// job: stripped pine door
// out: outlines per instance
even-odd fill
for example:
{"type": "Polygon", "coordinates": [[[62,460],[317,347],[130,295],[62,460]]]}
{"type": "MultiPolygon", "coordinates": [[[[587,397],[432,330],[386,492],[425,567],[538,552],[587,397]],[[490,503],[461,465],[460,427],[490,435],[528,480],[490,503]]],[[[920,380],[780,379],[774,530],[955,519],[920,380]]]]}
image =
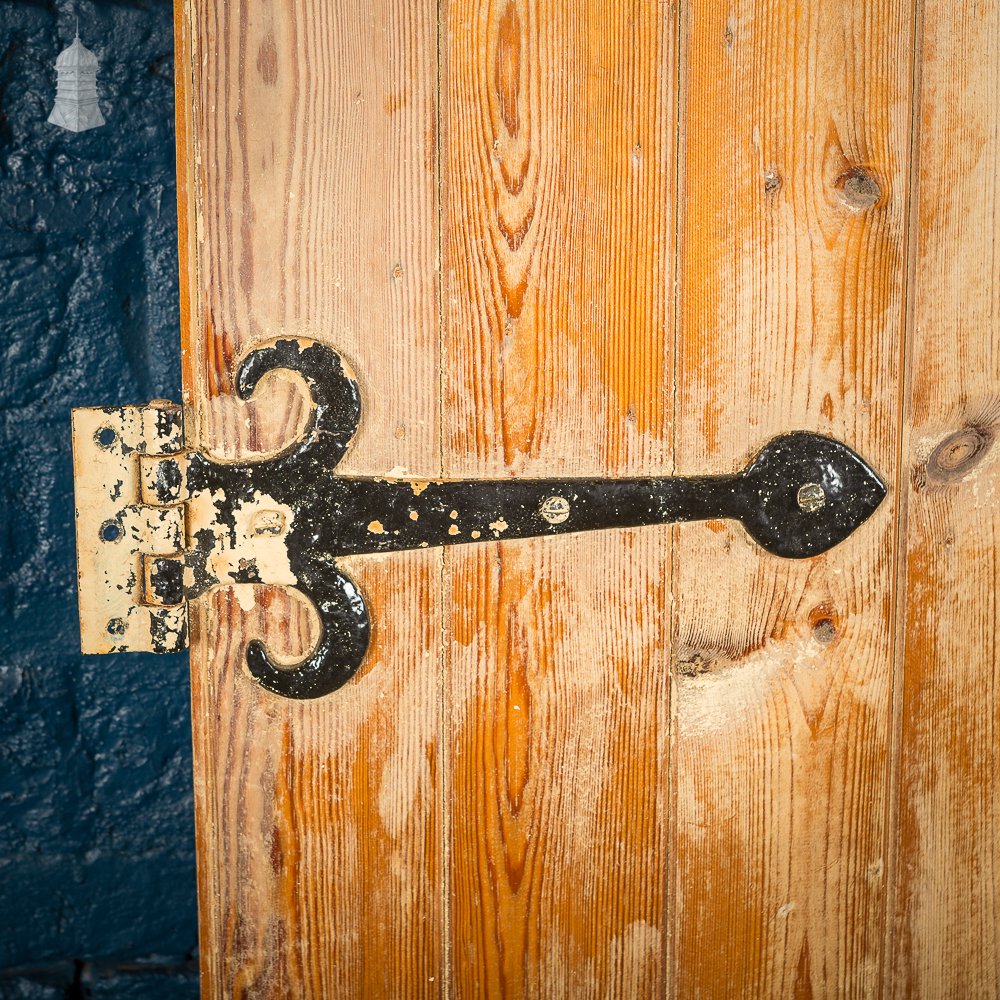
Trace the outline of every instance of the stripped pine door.
{"type": "Polygon", "coordinates": [[[397,477],[613,476],[735,472],[776,433],[805,428],[846,440],[880,470],[890,494],[869,523],[828,555],[792,562],[765,554],[731,521],[621,530],[345,559],[373,611],[372,646],[358,675],[337,693],[312,701],[286,701],[258,687],[242,664],[252,637],[293,659],[316,638],[316,613],[293,593],[241,584],[192,605],[192,690],[203,988],[205,997],[992,997],[1000,992],[997,841],[996,429],[1000,420],[1000,342],[995,215],[1000,199],[1000,4],[969,0],[730,0],[487,0],[177,0],[177,84],[185,397],[188,444],[228,458],[280,450],[306,418],[299,384],[276,373],[248,403],[234,395],[234,368],[251,347],[280,335],[316,337],[338,348],[363,392],[362,426],[339,472],[397,477]]]}

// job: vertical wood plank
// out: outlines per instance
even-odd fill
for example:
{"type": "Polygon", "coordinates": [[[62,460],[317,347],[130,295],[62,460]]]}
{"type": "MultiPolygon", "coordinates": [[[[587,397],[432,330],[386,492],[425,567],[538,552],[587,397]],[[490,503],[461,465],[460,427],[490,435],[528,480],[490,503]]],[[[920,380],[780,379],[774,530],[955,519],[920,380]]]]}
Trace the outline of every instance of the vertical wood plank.
{"type": "Polygon", "coordinates": [[[799,563],[761,554],[737,527],[722,522],[676,528],[674,591],[677,653],[672,696],[672,867],[673,987],[676,997],[874,996],[879,990],[884,937],[896,503],[910,124],[911,5],[900,0],[828,0],[790,4],[758,0],[700,0],[685,6],[682,53],[681,256],[675,429],[678,472],[734,471],[774,434],[793,429],[817,430],[849,442],[871,462],[889,483],[890,495],[871,521],[828,555],[799,563]]]}
{"type": "MultiPolygon", "coordinates": [[[[476,3],[448,0],[442,4],[444,451],[446,475],[617,475],[669,472],[672,311],[675,15],[668,4],[644,2],[578,4],[563,0],[476,3]]],[[[446,710],[451,743],[445,783],[453,989],[455,996],[655,996],[665,989],[665,858],[669,528],[449,549],[444,579],[448,614],[446,710]]]]}
{"type": "Polygon", "coordinates": [[[1000,812],[996,792],[1000,714],[997,618],[1000,463],[995,443],[1000,427],[1000,259],[996,218],[1000,204],[1000,6],[996,2],[930,3],[924,4],[916,209],[913,249],[909,414],[903,486],[908,488],[899,638],[902,705],[896,792],[899,797],[895,871],[896,894],[891,995],[914,998],[984,998],[1000,996],[1000,812]]]}
{"type": "MultiPolygon", "coordinates": [[[[267,0],[182,0],[178,18],[178,91],[186,405],[190,443],[228,456],[273,450],[286,444],[303,411],[289,384],[273,379],[260,403],[242,404],[233,395],[233,368],[252,345],[286,333],[325,339],[341,350],[361,381],[365,413],[358,439],[341,472],[433,474],[440,466],[436,170],[437,10],[434,1],[380,0],[283,4],[267,0]]],[[[259,634],[277,651],[303,652],[313,637],[311,613],[289,595],[243,588],[210,596],[194,606],[191,665],[204,996],[212,997],[436,996],[442,973],[439,663],[439,565],[432,552],[345,562],[374,609],[374,643],[360,675],[332,701],[288,702],[259,689],[243,668],[245,640],[259,634]]]]}

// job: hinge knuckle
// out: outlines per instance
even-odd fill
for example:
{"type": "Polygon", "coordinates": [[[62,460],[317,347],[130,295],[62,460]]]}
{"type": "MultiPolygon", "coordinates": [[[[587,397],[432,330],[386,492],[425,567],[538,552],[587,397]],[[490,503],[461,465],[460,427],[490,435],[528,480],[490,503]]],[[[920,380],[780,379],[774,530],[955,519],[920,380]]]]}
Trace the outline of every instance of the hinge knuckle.
{"type": "Polygon", "coordinates": [[[142,557],[143,570],[142,603],[147,606],[166,607],[182,605],[185,600],[185,588],[184,581],[185,565],[183,553],[178,555],[146,555],[142,557]]]}
{"type": "Polygon", "coordinates": [[[165,456],[155,456],[143,455],[139,457],[142,503],[152,505],[168,505],[180,503],[187,499],[186,486],[186,460],[183,454],[165,456]]]}
{"type": "Polygon", "coordinates": [[[127,533],[136,550],[145,555],[167,555],[182,552],[185,544],[185,526],[184,509],[182,505],[159,507],[138,504],[128,509],[127,523],[131,529],[127,533]]]}
{"type": "Polygon", "coordinates": [[[181,406],[166,400],[154,400],[145,406],[136,408],[140,414],[140,425],[145,446],[141,450],[145,455],[168,455],[181,453],[184,449],[183,410],[181,406]]]}

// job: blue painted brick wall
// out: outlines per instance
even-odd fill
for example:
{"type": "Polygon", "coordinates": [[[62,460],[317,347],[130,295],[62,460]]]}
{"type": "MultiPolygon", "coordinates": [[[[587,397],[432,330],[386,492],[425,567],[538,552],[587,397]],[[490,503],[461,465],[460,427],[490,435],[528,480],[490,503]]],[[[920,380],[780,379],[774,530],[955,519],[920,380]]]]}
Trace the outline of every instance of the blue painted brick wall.
{"type": "Polygon", "coordinates": [[[0,997],[196,997],[196,920],[187,663],[186,656],[82,657],[78,645],[69,417],[72,406],[141,402],[179,393],[172,17],[171,0],[78,1],[81,39],[101,58],[99,89],[107,126],[76,135],[46,124],[54,92],[56,55],[73,37],[72,4],[0,0],[0,506],[3,536],[0,557],[0,997]]]}

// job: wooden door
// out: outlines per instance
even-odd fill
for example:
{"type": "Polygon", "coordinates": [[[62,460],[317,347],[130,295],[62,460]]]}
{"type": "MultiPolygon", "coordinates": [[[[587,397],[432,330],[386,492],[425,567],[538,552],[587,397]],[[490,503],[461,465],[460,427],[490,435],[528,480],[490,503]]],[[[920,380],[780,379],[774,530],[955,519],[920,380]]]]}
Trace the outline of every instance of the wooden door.
{"type": "Polygon", "coordinates": [[[347,567],[373,609],[373,643],[362,670],[342,691],[315,701],[284,701],[257,686],[243,667],[245,643],[255,635],[292,656],[311,644],[315,615],[293,593],[242,586],[215,593],[192,608],[192,671],[203,986],[207,997],[993,997],[1000,991],[997,840],[996,429],[1000,420],[1000,335],[995,213],[1000,192],[1000,6],[992,0],[636,0],[581,3],[570,0],[178,0],[177,63],[185,395],[190,443],[228,457],[281,448],[303,416],[295,386],[276,377],[249,405],[233,395],[233,368],[250,346],[282,334],[316,337],[340,349],[361,382],[365,415],[342,472],[397,476],[602,476],[735,471],[774,434],[803,427],[846,440],[881,472],[890,494],[871,521],[827,556],[780,561],[727,521],[351,558],[347,567]]]}

